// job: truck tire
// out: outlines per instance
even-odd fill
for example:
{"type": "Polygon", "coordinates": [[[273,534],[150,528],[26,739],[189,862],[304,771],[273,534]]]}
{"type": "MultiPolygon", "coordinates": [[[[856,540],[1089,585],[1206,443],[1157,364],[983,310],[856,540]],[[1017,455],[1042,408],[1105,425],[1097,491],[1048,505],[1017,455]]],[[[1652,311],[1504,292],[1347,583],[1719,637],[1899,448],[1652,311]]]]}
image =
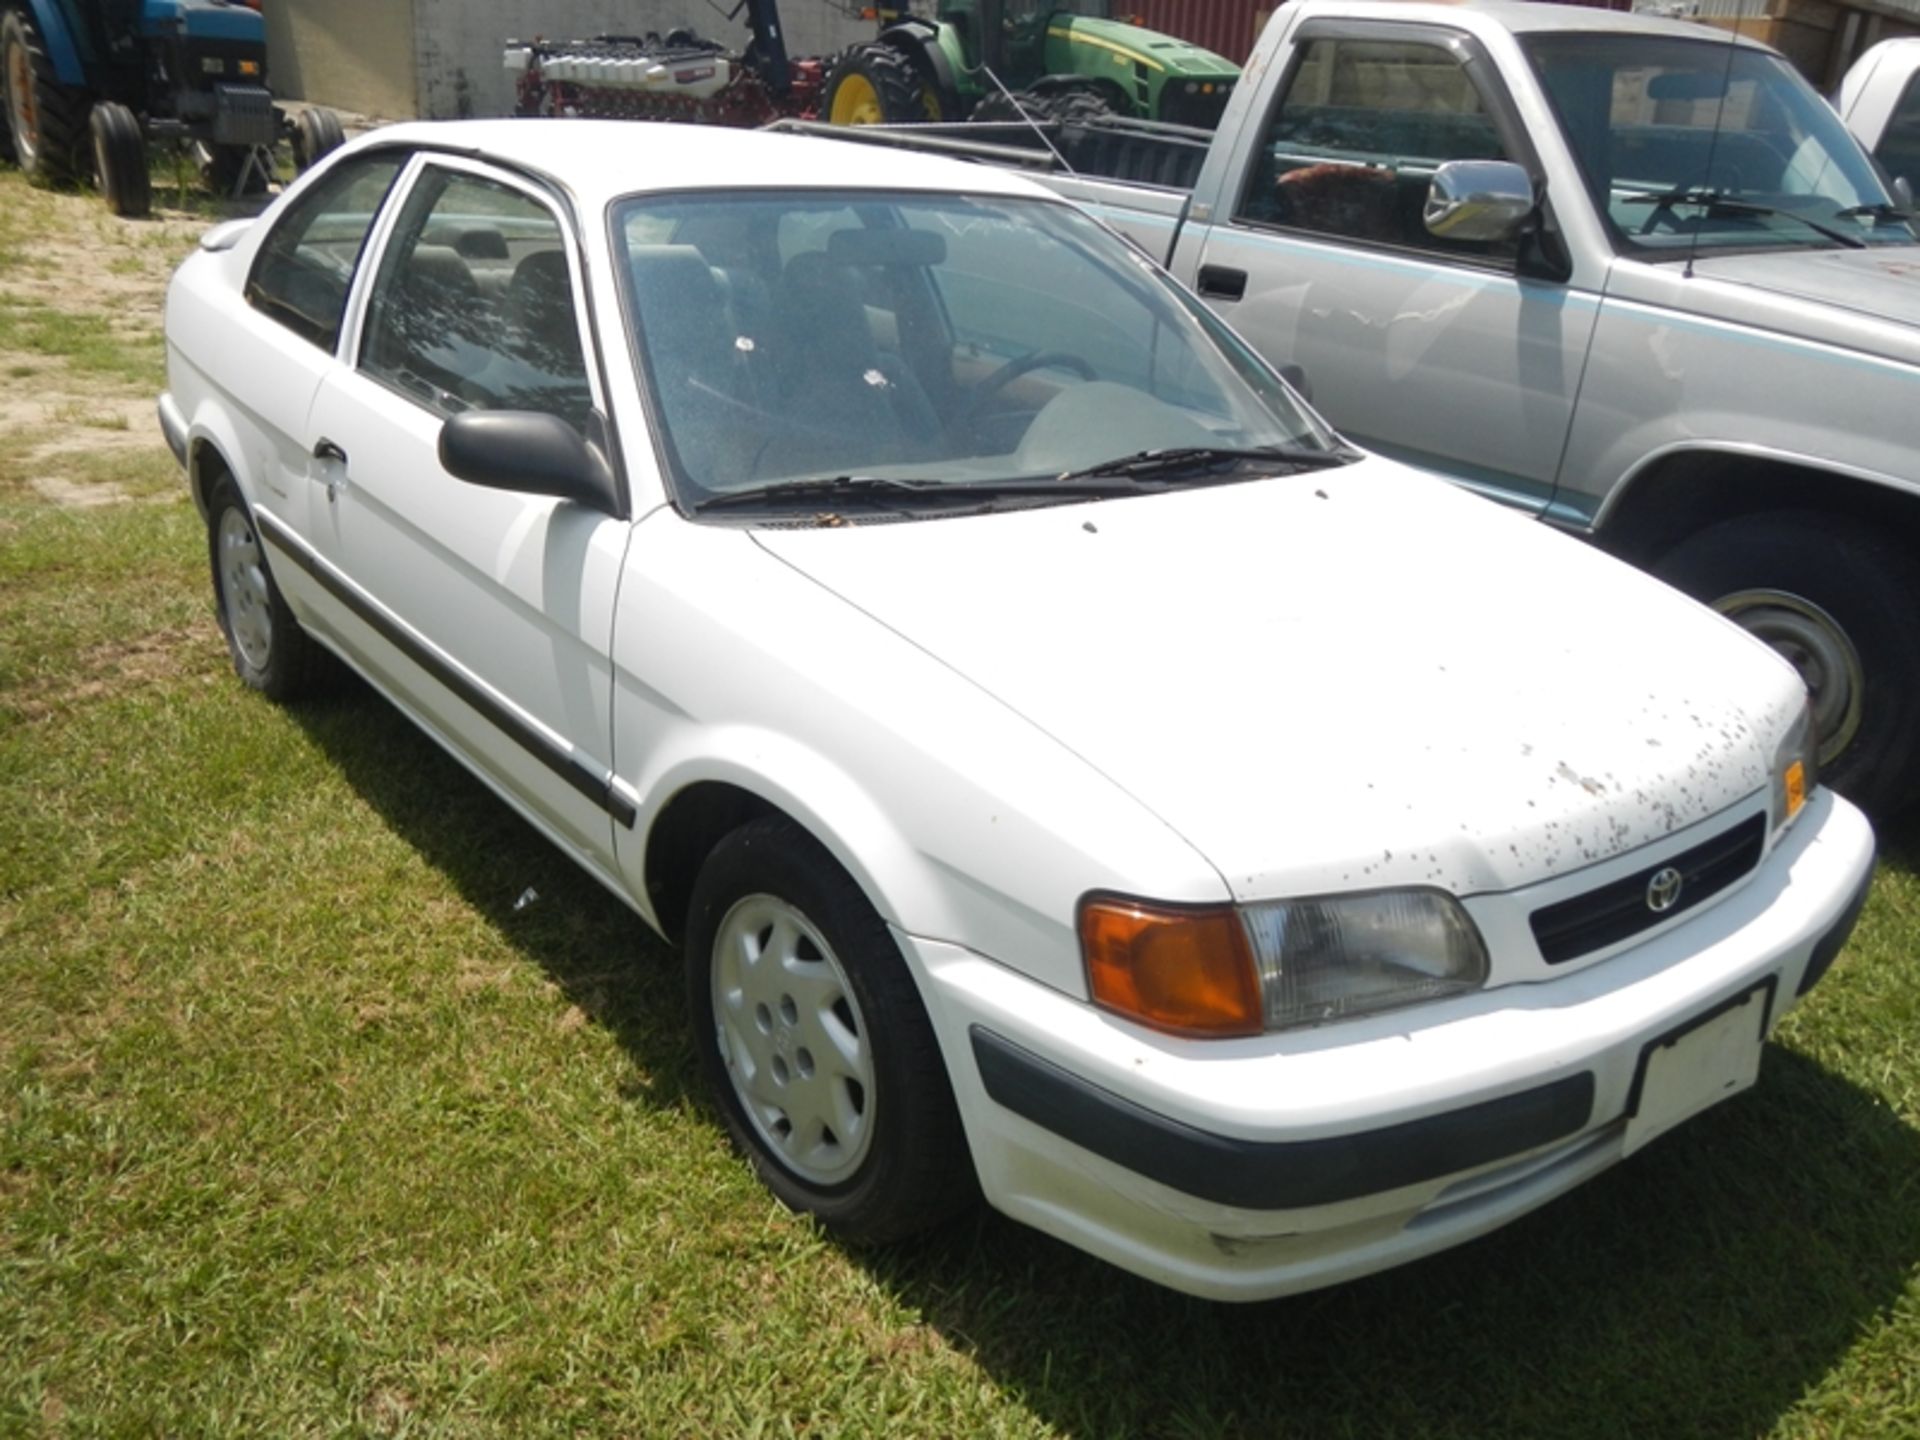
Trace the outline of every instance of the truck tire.
{"type": "Polygon", "coordinates": [[[41,184],[54,185],[70,182],[77,173],[86,107],[84,95],[59,83],[44,41],[28,10],[13,7],[0,16],[0,94],[4,100],[6,127],[14,158],[28,177],[41,184]]]}
{"type": "Polygon", "coordinates": [[[1912,618],[1920,612],[1920,568],[1906,548],[1858,522],[1812,512],[1777,511],[1730,519],[1691,536],[1654,563],[1654,573],[1716,609],[1774,647],[1798,669],[1813,693],[1823,781],[1880,817],[1892,815],[1920,796],[1920,631],[1912,618]]]}
{"type": "Polygon", "coordinates": [[[822,112],[830,123],[840,125],[922,123],[929,118],[924,87],[919,72],[907,56],[891,45],[871,43],[852,47],[837,59],[823,91],[822,112]]]}
{"type": "Polygon", "coordinates": [[[316,106],[301,111],[294,120],[293,147],[296,171],[302,173],[345,142],[344,130],[338,115],[330,109],[316,106]]]}
{"type": "Polygon", "coordinates": [[[128,107],[113,101],[100,101],[93,106],[89,119],[95,175],[100,192],[114,214],[129,218],[144,218],[151,213],[151,188],[144,137],[137,119],[128,107]]]}

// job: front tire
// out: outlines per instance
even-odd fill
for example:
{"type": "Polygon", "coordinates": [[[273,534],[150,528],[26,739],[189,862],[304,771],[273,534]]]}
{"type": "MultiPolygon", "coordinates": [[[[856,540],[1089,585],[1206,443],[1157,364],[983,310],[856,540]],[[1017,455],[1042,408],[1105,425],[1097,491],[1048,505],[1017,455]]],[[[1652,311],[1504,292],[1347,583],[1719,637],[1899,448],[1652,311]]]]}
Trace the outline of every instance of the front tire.
{"type": "Polygon", "coordinates": [[[1820,513],[1781,511],[1741,517],[1712,526],[1681,543],[1652,566],[1655,574],[1725,614],[1777,650],[1800,672],[1812,696],[1823,780],[1877,815],[1892,815],[1920,795],[1920,636],[1913,619],[1920,611],[1920,570],[1905,547],[1856,522],[1820,513]]]}
{"type": "Polygon", "coordinates": [[[811,836],[783,817],[767,817],[736,830],[718,845],[702,869],[692,895],[686,941],[687,986],[697,1047],[733,1143],[750,1160],[761,1181],[789,1208],[814,1216],[840,1239],[857,1244],[885,1243],[936,1226],[965,1206],[975,1192],[970,1160],[937,1042],[898,945],[853,880],[811,836]]]}
{"type": "Polygon", "coordinates": [[[95,178],[101,193],[112,213],[127,218],[144,218],[151,213],[151,185],[144,138],[138,120],[126,106],[109,100],[95,103],[89,118],[95,178]]]}
{"type": "Polygon", "coordinates": [[[208,544],[216,613],[236,673],[244,684],[281,703],[316,692],[326,679],[329,657],[300,627],[273,580],[251,513],[231,480],[223,477],[213,488],[208,499],[208,544]]]}
{"type": "Polygon", "coordinates": [[[314,106],[301,111],[294,119],[293,146],[296,172],[303,173],[345,142],[344,129],[337,113],[324,107],[314,106]]]}
{"type": "Polygon", "coordinates": [[[71,181],[80,167],[82,130],[86,117],[85,96],[58,83],[53,63],[31,14],[23,8],[13,8],[0,15],[0,101],[4,101],[7,132],[14,158],[29,178],[41,184],[56,185],[71,181]]]}
{"type": "Polygon", "coordinates": [[[849,48],[836,62],[823,92],[822,109],[830,123],[838,125],[894,124],[925,122],[930,114],[921,77],[911,60],[895,47],[877,42],[849,48]]]}

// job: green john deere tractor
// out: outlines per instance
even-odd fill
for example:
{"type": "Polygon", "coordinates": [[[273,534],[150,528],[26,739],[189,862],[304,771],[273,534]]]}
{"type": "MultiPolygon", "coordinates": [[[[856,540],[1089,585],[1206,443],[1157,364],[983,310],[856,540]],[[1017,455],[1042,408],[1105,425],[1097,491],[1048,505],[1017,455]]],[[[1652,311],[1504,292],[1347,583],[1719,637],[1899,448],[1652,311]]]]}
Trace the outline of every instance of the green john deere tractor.
{"type": "Polygon", "coordinates": [[[876,40],[854,46],[837,58],[825,88],[822,110],[832,124],[904,123],[961,120],[1078,119],[1106,113],[1213,128],[1240,74],[1239,67],[1210,51],[1112,17],[1106,0],[942,0],[934,20],[882,10],[882,31],[876,40]]]}

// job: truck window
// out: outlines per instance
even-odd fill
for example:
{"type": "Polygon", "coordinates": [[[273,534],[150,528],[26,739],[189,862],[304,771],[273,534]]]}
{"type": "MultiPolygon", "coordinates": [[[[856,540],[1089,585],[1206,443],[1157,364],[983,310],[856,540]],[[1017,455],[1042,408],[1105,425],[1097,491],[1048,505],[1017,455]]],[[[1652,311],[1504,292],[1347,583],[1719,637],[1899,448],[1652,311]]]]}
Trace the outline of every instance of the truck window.
{"type": "Polygon", "coordinates": [[[1891,177],[1908,179],[1910,184],[1920,185],[1920,73],[1909,80],[1890,117],[1874,155],[1891,177]]]}
{"type": "Polygon", "coordinates": [[[1513,240],[1492,244],[1438,239],[1425,230],[1422,213],[1432,175],[1445,161],[1508,159],[1489,109],[1457,57],[1438,44],[1343,37],[1309,39],[1271,117],[1237,216],[1242,220],[1335,235],[1358,241],[1477,258],[1512,256],[1513,240]]]}

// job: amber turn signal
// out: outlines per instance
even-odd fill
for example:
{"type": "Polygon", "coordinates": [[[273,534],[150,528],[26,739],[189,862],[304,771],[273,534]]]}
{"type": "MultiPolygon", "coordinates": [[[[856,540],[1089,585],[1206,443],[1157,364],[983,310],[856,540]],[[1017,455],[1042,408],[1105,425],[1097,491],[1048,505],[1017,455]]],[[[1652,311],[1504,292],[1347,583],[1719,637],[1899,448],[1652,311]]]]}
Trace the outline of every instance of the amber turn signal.
{"type": "Polygon", "coordinates": [[[1239,914],[1230,907],[1173,907],[1107,896],[1087,898],[1080,907],[1079,930],[1092,998],[1102,1007],[1170,1033],[1203,1037],[1250,1036],[1264,1029],[1261,995],[1251,950],[1239,914]]]}
{"type": "Polygon", "coordinates": [[[1784,776],[1786,818],[1791,818],[1799,813],[1807,799],[1806,767],[1803,761],[1796,759],[1787,764],[1784,776]]]}

